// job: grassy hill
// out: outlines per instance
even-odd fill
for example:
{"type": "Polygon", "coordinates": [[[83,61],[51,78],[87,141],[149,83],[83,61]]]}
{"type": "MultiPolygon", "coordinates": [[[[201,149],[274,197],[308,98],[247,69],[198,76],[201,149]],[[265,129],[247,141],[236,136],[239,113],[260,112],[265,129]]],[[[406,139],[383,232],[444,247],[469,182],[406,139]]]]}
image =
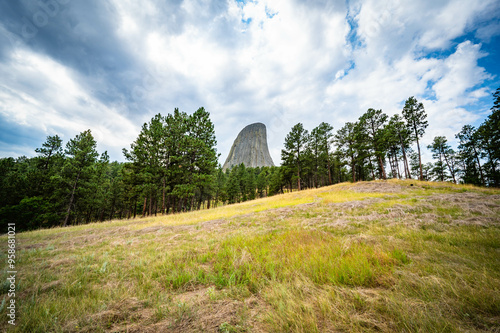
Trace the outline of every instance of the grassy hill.
{"type": "MultiPolygon", "coordinates": [[[[379,181],[346,184],[292,193],[214,209],[168,216],[110,222],[21,233],[17,235],[17,260],[16,327],[6,324],[8,282],[2,283],[2,296],[0,330],[27,332],[252,332],[493,331],[500,331],[500,190],[413,181],[379,181]]],[[[2,235],[0,242],[6,247],[7,237],[2,235]]],[[[6,281],[7,275],[3,268],[1,282],[6,281]]],[[[7,262],[6,250],[0,260],[7,262]]]]}

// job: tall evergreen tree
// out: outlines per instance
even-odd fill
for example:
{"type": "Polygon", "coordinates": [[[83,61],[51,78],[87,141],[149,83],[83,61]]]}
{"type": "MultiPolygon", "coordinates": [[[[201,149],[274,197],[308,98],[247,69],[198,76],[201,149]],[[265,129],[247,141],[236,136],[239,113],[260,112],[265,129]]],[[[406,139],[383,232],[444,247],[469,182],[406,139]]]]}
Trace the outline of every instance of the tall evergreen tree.
{"type": "Polygon", "coordinates": [[[388,141],[398,141],[403,160],[403,167],[405,174],[405,179],[410,179],[411,175],[410,168],[408,162],[407,152],[410,146],[410,132],[406,126],[404,122],[399,115],[395,115],[390,118],[388,125],[388,134],[390,138],[388,141]]]}
{"type": "Polygon", "coordinates": [[[304,129],[302,123],[299,123],[292,127],[291,132],[286,136],[285,141],[285,146],[281,153],[282,159],[284,164],[294,168],[297,176],[297,187],[300,192],[301,188],[301,164],[303,160],[302,154],[308,139],[308,131],[304,129]]]}
{"type": "Polygon", "coordinates": [[[474,127],[470,125],[465,125],[462,129],[455,137],[460,140],[458,147],[463,160],[466,165],[465,170],[466,173],[465,178],[465,182],[476,183],[476,182],[471,176],[478,173],[480,177],[480,183],[485,186],[485,181],[480,159],[481,159],[481,152],[480,139],[478,133],[474,127]]]}
{"type": "Polygon", "coordinates": [[[330,147],[333,135],[333,127],[327,123],[323,122],[312,130],[309,136],[308,149],[311,153],[311,158],[314,181],[314,186],[318,186],[320,182],[323,185],[332,183],[330,152],[330,147]],[[327,181],[323,178],[328,174],[327,181]]]}
{"type": "Polygon", "coordinates": [[[419,138],[423,136],[428,125],[427,118],[423,104],[418,102],[414,97],[411,97],[406,100],[405,105],[402,112],[407,124],[408,129],[410,130],[417,145],[420,173],[420,180],[423,180],[421,153],[419,142],[419,138]]]}
{"type": "Polygon", "coordinates": [[[348,160],[347,164],[351,167],[352,181],[356,183],[356,164],[357,160],[356,141],[356,123],[347,122],[342,128],[338,130],[335,136],[335,142],[337,145],[337,153],[340,158],[348,160]]]}
{"type": "Polygon", "coordinates": [[[447,166],[454,183],[456,183],[455,170],[453,166],[452,155],[454,153],[450,146],[447,143],[446,137],[442,136],[436,136],[433,141],[432,144],[427,147],[429,149],[433,152],[433,158],[438,160],[436,167],[436,171],[438,174],[441,181],[445,181],[446,175],[444,169],[445,162],[447,166]]]}
{"type": "Polygon", "coordinates": [[[134,190],[139,191],[144,201],[143,216],[147,213],[151,215],[153,207],[153,201],[156,200],[156,194],[158,190],[163,184],[163,180],[166,172],[164,165],[165,154],[165,144],[166,132],[161,114],[156,114],[149,123],[144,123],[137,139],[131,145],[131,151],[122,149],[126,159],[133,163],[133,167],[137,185],[134,190]]]}
{"type": "Polygon", "coordinates": [[[70,194],[66,212],[63,223],[63,227],[67,225],[75,200],[75,195],[79,187],[83,181],[91,177],[93,171],[92,168],[97,159],[98,155],[96,148],[96,142],[92,135],[90,129],[79,134],[67,143],[65,153],[68,157],[64,166],[64,171],[67,180],[70,186],[70,194]]]}
{"type": "Polygon", "coordinates": [[[385,170],[384,164],[385,156],[386,152],[383,133],[384,124],[386,123],[388,116],[381,111],[383,110],[377,110],[370,108],[359,118],[360,125],[363,129],[366,134],[367,143],[371,148],[373,152],[378,164],[379,174],[379,178],[386,179],[387,177],[385,170]]]}
{"type": "Polygon", "coordinates": [[[489,180],[489,184],[498,187],[500,186],[500,140],[500,89],[499,87],[493,95],[494,99],[494,104],[491,109],[491,113],[479,128],[478,127],[477,133],[481,146],[484,151],[484,156],[487,160],[484,166],[487,176],[489,180]]]}

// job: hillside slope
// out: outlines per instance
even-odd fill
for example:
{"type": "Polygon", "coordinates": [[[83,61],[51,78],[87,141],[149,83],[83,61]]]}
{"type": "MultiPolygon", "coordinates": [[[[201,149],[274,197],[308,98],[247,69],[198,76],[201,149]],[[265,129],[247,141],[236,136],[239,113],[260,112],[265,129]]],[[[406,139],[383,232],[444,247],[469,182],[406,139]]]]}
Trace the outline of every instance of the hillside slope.
{"type": "MultiPolygon", "coordinates": [[[[21,332],[273,332],[468,331],[496,331],[500,326],[500,190],[413,181],[379,181],[344,184],[287,194],[199,212],[36,231],[16,234],[17,258],[16,327],[7,324],[8,284],[3,282],[0,329],[21,332]]],[[[7,263],[6,251],[2,251],[2,262],[7,263]]],[[[5,268],[2,272],[2,282],[7,280],[5,268]]],[[[7,245],[7,236],[2,236],[0,242],[7,245]]]]}

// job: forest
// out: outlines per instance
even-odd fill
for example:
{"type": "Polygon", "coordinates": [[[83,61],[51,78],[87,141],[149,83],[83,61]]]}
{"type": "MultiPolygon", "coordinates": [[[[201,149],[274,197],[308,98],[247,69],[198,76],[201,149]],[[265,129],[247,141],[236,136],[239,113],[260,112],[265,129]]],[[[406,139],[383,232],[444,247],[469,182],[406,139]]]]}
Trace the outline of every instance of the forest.
{"type": "Polygon", "coordinates": [[[176,110],[165,116],[158,114],[142,127],[137,139],[123,152],[126,162],[110,161],[106,152],[99,154],[96,142],[90,130],[84,131],[64,144],[58,135],[48,136],[36,151],[37,157],[0,158],[0,220],[2,224],[15,223],[19,231],[89,223],[115,219],[132,218],[211,208],[291,191],[324,186],[347,181],[363,181],[392,178],[440,181],[495,187],[500,186],[500,87],[495,91],[491,112],[478,128],[466,124],[456,136],[458,143],[457,150],[452,149],[445,136],[436,136],[430,145],[423,147],[421,141],[428,124],[424,105],[412,97],[407,99],[401,113],[391,117],[379,110],[370,108],[354,122],[348,122],[335,132],[330,124],[323,122],[309,132],[301,123],[296,124],[286,136],[281,154],[282,164],[278,167],[247,168],[242,164],[224,172],[218,162],[214,125],[209,114],[203,107],[191,114],[176,110]],[[432,152],[433,162],[422,163],[422,149],[428,149],[432,152]]]}

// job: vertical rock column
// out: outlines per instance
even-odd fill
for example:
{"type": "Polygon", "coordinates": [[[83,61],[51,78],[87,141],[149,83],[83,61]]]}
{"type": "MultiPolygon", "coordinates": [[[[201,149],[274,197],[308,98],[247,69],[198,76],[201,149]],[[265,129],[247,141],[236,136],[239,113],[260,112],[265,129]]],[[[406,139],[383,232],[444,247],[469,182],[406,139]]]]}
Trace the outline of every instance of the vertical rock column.
{"type": "Polygon", "coordinates": [[[273,162],[268,150],[266,127],[263,123],[255,123],[247,126],[239,133],[233,144],[223,167],[224,170],[231,167],[242,163],[247,167],[275,166],[273,162]]]}

